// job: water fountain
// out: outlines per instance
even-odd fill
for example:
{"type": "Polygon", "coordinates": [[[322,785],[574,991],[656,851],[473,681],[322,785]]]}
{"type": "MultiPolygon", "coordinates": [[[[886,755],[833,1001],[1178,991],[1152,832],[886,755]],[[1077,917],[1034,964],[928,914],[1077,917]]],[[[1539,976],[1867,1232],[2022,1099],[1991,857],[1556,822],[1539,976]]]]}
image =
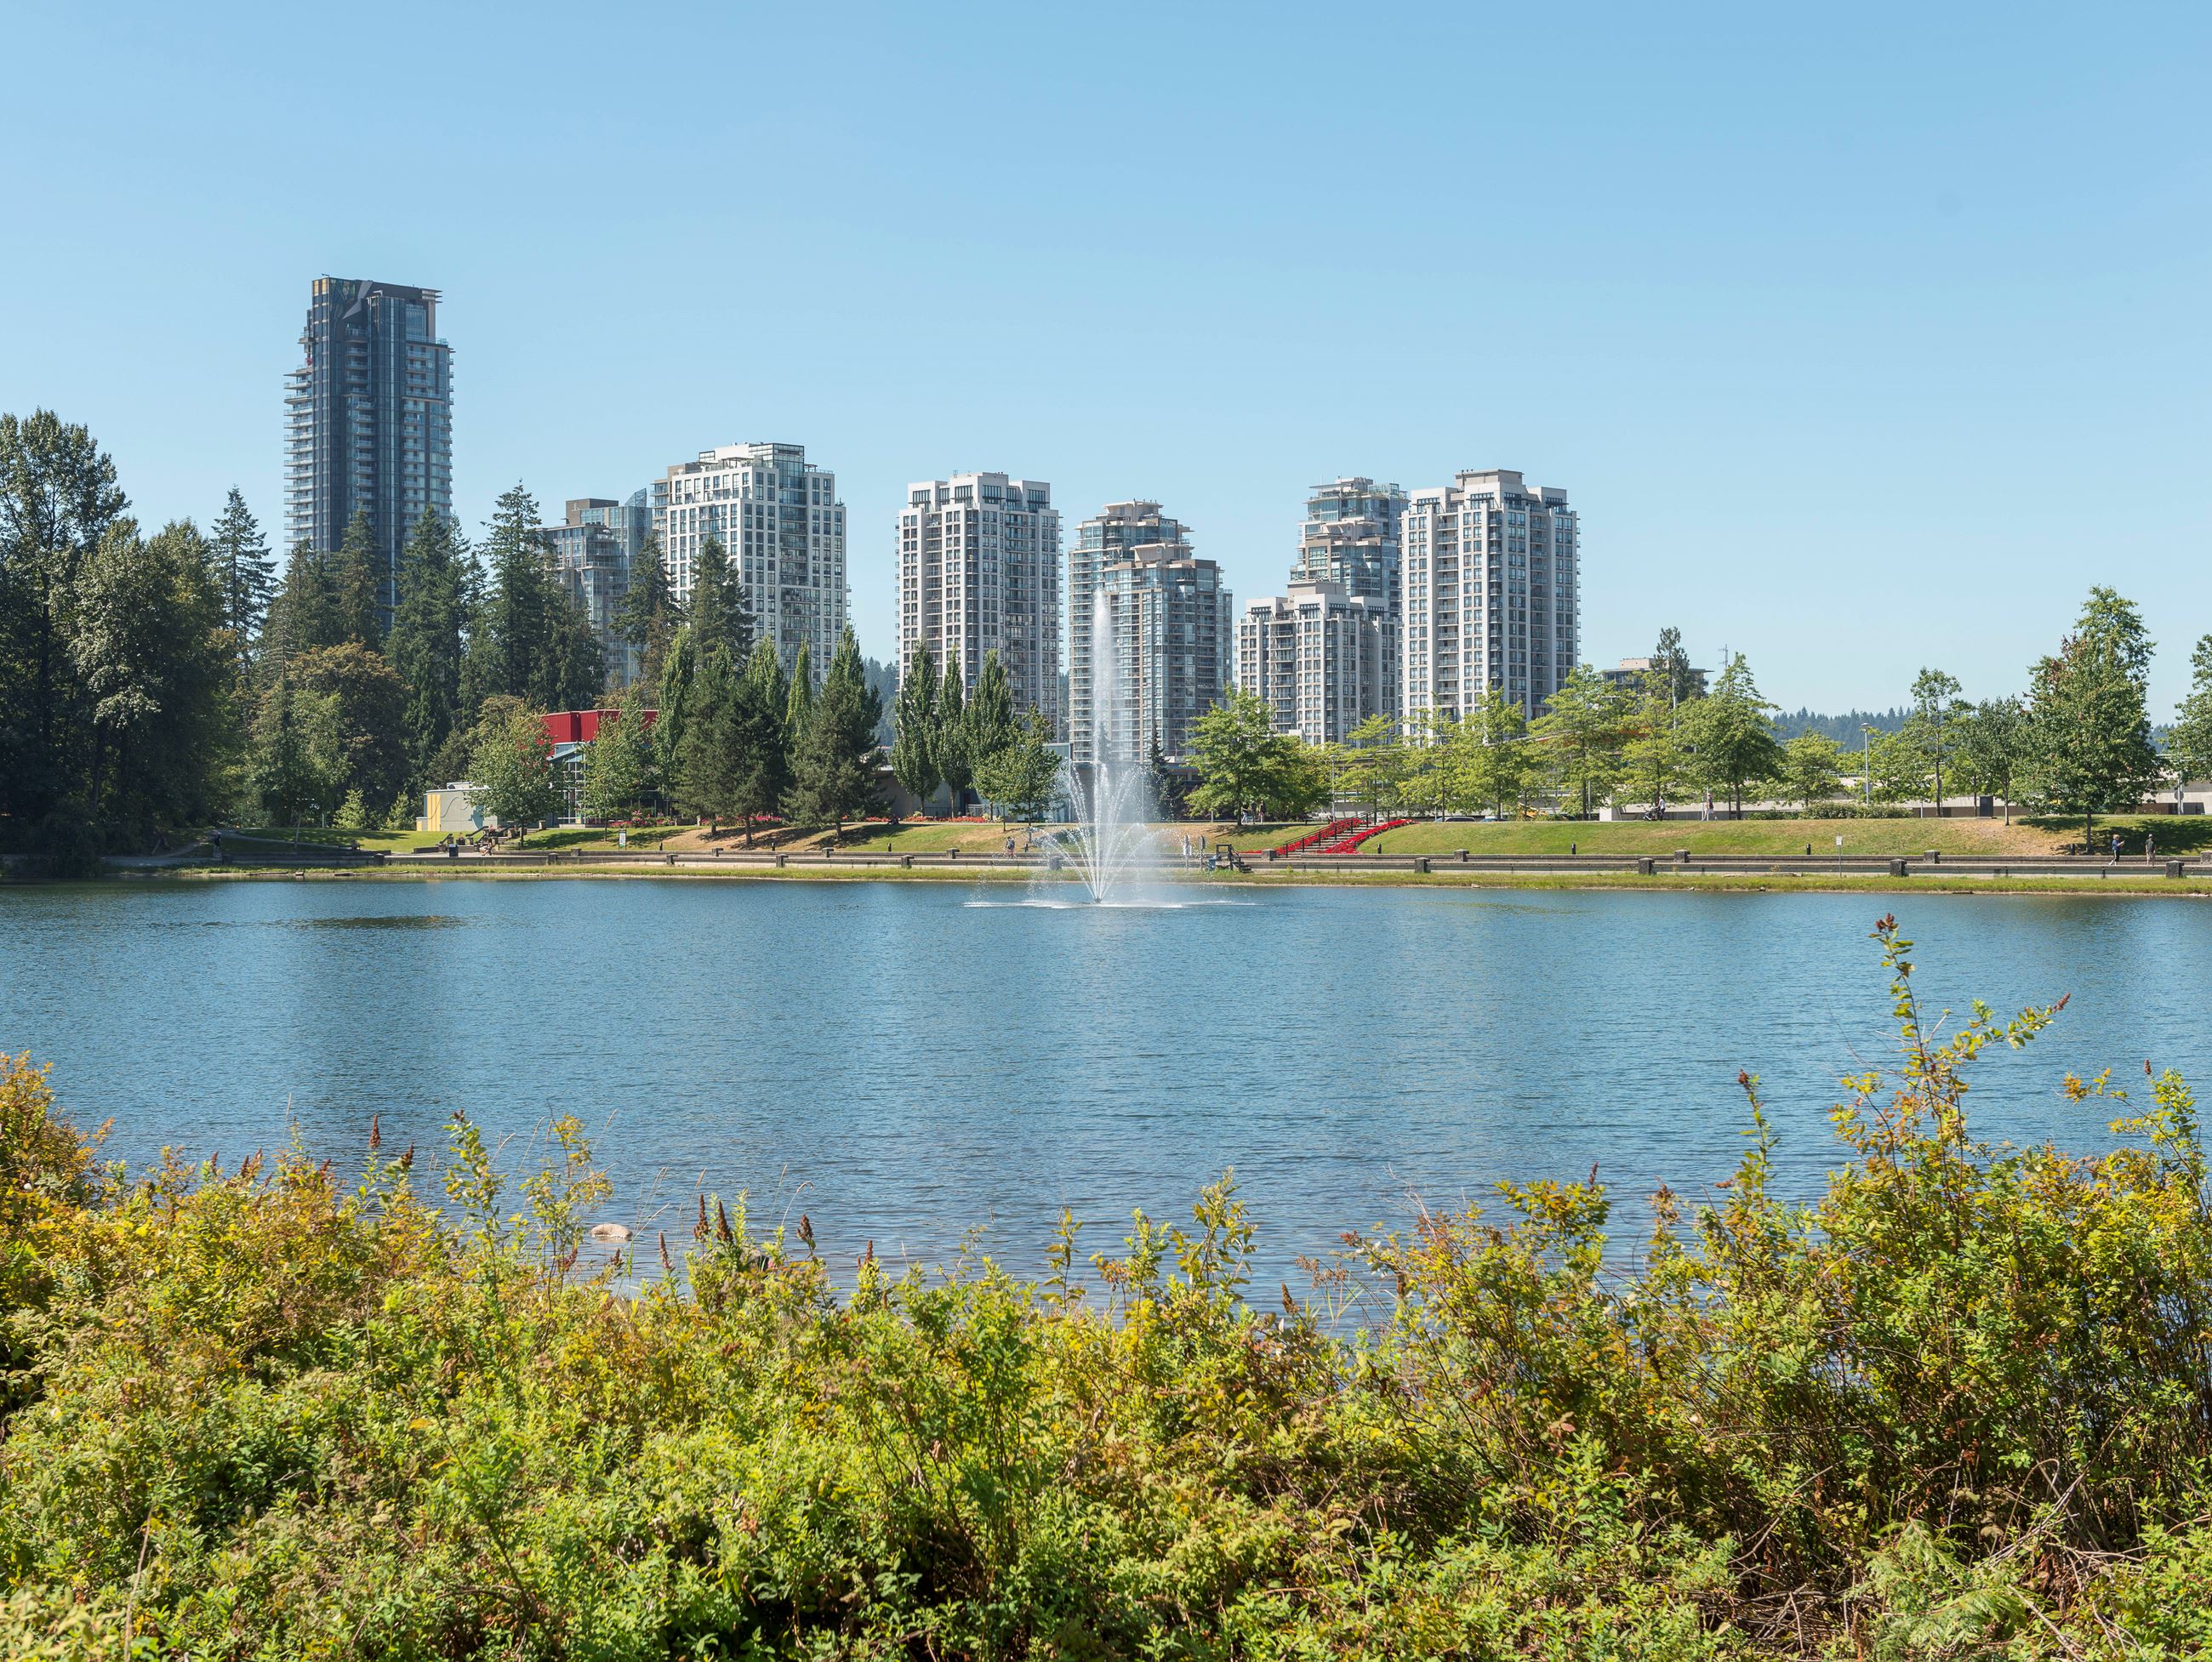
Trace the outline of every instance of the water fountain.
{"type": "Polygon", "coordinates": [[[1104,904],[1127,886],[1150,838],[1146,819],[1149,799],[1147,773],[1141,761],[1119,753],[1111,719],[1118,703],[1118,660],[1114,647],[1111,610],[1103,591],[1095,596],[1091,622],[1091,762],[1087,780],[1071,762],[1066,773],[1073,822],[1068,829],[1048,834],[1047,840],[1085,888],[1092,903],[1104,904]]]}

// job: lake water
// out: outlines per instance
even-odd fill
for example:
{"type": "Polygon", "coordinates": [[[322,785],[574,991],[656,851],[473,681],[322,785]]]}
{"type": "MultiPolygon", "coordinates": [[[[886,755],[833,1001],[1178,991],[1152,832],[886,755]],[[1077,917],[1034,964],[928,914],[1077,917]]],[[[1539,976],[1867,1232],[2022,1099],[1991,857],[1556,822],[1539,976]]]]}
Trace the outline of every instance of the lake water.
{"type": "Polygon", "coordinates": [[[0,890],[0,1047],[52,1062],[58,1093],[82,1123],[113,1118],[111,1151],[140,1163],[165,1144],[235,1161],[298,1128],[313,1150],[353,1162],[375,1113],[389,1146],[443,1147],[442,1121],[458,1107],[503,1138],[517,1167],[551,1115],[579,1113],[619,1188],[610,1214],[683,1238],[696,1191],[751,1192],[756,1218],[808,1211],[824,1253],[944,1261],[974,1224],[1002,1261],[1032,1269],[1063,1204],[1088,1221],[1087,1250],[1117,1243],[1133,1206],[1181,1222],[1198,1186],[1231,1165],[1259,1218],[1267,1276],[1349,1228],[1404,1221],[1411,1192],[1452,1205],[1505,1178],[1601,1176],[1620,1198],[1623,1234],[1640,1227],[1643,1196],[1662,1180],[1694,1198],[1726,1174],[1742,1148],[1739,1068],[1765,1076],[1785,1185],[1804,1191],[1831,1162],[1834,1077],[1888,1056],[1887,999],[1870,925],[1892,908],[1914,939],[1930,1005],[2072,1000],[2045,1041],[1987,1063],[1971,1105],[1983,1134],[2094,1145],[2110,1113],[2067,1105],[2057,1087],[2068,1069],[2139,1084],[2142,1060],[2183,1068],[2212,1096],[2212,906],[2183,900],[1302,889],[1198,891],[1179,909],[1045,909],[1005,903],[1022,891],[944,883],[457,880],[154,883],[0,890]]]}

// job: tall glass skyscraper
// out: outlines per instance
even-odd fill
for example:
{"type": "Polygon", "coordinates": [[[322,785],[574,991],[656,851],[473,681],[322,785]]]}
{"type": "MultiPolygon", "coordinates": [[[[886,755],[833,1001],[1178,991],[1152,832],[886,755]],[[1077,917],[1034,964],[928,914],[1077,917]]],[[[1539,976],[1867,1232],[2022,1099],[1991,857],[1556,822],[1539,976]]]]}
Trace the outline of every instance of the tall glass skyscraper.
{"type": "Polygon", "coordinates": [[[302,362],[287,376],[287,543],[337,549],[356,511],[365,511],[385,573],[382,600],[388,616],[401,548],[425,508],[451,516],[452,351],[436,332],[437,290],[326,276],[315,279],[301,341],[302,362]]]}

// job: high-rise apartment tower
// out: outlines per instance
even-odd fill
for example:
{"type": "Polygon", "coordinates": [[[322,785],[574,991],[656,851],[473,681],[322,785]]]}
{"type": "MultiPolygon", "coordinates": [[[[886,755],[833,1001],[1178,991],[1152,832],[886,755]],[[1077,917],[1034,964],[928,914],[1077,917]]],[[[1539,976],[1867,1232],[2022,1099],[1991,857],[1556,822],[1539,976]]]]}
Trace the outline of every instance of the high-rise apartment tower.
{"type": "Polygon", "coordinates": [[[897,664],[902,678],[916,642],[927,644],[939,667],[957,660],[970,688],[987,653],[996,651],[1007,674],[1016,711],[1041,710],[1057,731],[1060,720],[1061,639],[1060,523],[1048,483],[978,471],[911,485],[897,527],[897,664]]]}
{"type": "Polygon", "coordinates": [[[1192,722],[1218,702],[1232,681],[1235,646],[1233,602],[1216,562],[1194,555],[1185,527],[1164,515],[1156,500],[1111,503],[1080,525],[1070,558],[1069,739],[1075,762],[1143,761],[1155,745],[1170,759],[1182,754],[1192,722]]]}
{"type": "Polygon", "coordinates": [[[452,515],[451,451],[452,349],[437,334],[438,290],[325,276],[315,279],[301,344],[303,361],[287,376],[286,538],[289,545],[337,549],[355,513],[365,512],[383,571],[382,603],[389,616],[401,549],[424,510],[452,515]]]}
{"type": "Polygon", "coordinates": [[[1401,534],[1408,495],[1396,484],[1381,484],[1365,476],[1351,476],[1312,488],[1291,574],[1293,583],[1335,582],[1351,597],[1378,602],[1395,617],[1401,613],[1402,599],[1401,534]]]}
{"type": "Polygon", "coordinates": [[[585,609],[611,673],[624,682],[635,678],[639,670],[640,652],[616,633],[616,612],[629,585],[632,566],[651,527],[647,492],[641,488],[626,500],[593,498],[568,500],[562,525],[545,527],[565,588],[585,609]]]}
{"type": "Polygon", "coordinates": [[[1451,719],[1465,715],[1494,687],[1534,717],[1573,668],[1578,658],[1578,524],[1564,490],[1528,487],[1519,471],[1489,470],[1461,472],[1451,485],[1413,492],[1403,523],[1404,631],[1401,676],[1402,718],[1411,727],[1431,712],[1451,719]]]}
{"type": "Polygon", "coordinates": [[[758,442],[701,451],[696,460],[672,466],[653,488],[653,524],[678,603],[689,601],[698,553],[709,534],[719,536],[732,567],[742,581],[757,628],[775,642],[788,670],[802,642],[808,646],[814,676],[821,676],[848,618],[845,507],[836,499],[835,474],[808,463],[801,445],[758,442]]]}
{"type": "Polygon", "coordinates": [[[1274,730],[1316,743],[1343,743],[1365,719],[1395,707],[1399,627],[1381,600],[1347,594],[1341,583],[1325,579],[1292,582],[1286,596],[1261,599],[1248,604],[1238,624],[1237,685],[1268,703],[1274,730]]]}

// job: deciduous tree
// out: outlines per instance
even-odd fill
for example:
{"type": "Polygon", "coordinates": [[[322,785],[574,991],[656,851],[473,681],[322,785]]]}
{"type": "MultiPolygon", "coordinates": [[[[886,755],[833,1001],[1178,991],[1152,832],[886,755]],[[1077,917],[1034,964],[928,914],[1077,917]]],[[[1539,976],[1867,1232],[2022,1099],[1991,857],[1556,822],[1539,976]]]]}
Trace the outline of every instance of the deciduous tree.
{"type": "Polygon", "coordinates": [[[1540,761],[1528,737],[1528,723],[1522,705],[1492,687],[1457,724],[1462,795],[1468,803],[1506,816],[1524,801],[1540,761]]]}
{"type": "Polygon", "coordinates": [[[1728,797],[1733,816],[1741,817],[1744,796],[1751,786],[1778,776],[1782,759],[1769,718],[1775,707],[1759,694],[1744,654],[1732,654],[1724,670],[1705,697],[1692,701],[1684,712],[1684,728],[1693,753],[1693,777],[1700,786],[1728,797]]]}
{"type": "Polygon", "coordinates": [[[1015,740],[1001,748],[976,769],[977,788],[995,808],[1000,819],[1037,820],[1048,811],[1058,786],[1061,761],[1051,749],[1051,725],[1040,713],[1033,709],[1015,740]]]}
{"type": "Polygon", "coordinates": [[[332,789],[340,793],[357,789],[380,811],[399,795],[409,776],[404,725],[408,689],[380,654],[351,640],[296,656],[288,669],[292,683],[301,695],[328,699],[341,767],[332,789]]]}
{"type": "Polygon", "coordinates": [[[1653,668],[1644,675],[1627,721],[1622,755],[1622,791],[1631,799],[1646,804],[1653,818],[1663,818],[1666,805],[1674,800],[1688,761],[1683,740],[1683,701],[1668,668],[1656,661],[1653,668]]]}
{"type": "Polygon", "coordinates": [[[334,701],[329,695],[303,693],[294,686],[287,666],[279,664],[260,698],[249,763],[249,780],[266,823],[294,825],[338,803],[345,767],[334,701]]]}
{"type": "Polygon", "coordinates": [[[112,464],[82,425],[64,424],[52,410],[38,409],[27,418],[0,415],[0,811],[33,820],[81,788],[85,743],[82,692],[68,664],[67,627],[78,568],[127,506],[112,464]]]}
{"type": "Polygon", "coordinates": [[[2167,753],[2179,784],[2212,778],[2212,633],[2198,639],[2191,656],[2192,675],[2190,689],[2179,703],[2167,740],[2167,753]]]}
{"type": "Polygon", "coordinates": [[[1941,670],[1923,668],[1911,686],[1913,713],[1911,725],[1917,725],[1920,741],[1929,758],[1930,800],[1940,816],[1944,792],[1944,767],[1948,726],[1961,687],[1956,679],[1941,670]]]}
{"type": "Polygon", "coordinates": [[[1222,817],[1250,813],[1263,816],[1297,817],[1309,811],[1327,792],[1327,780],[1296,737],[1273,731],[1271,707],[1252,692],[1235,688],[1218,705],[1192,723],[1184,758],[1199,775],[1199,783],[1188,795],[1188,806],[1198,814],[1222,817]]]}
{"type": "Polygon", "coordinates": [[[2033,668],[2028,699],[2028,771],[2037,798],[2057,811],[2082,816],[2086,842],[2094,840],[2094,816],[2130,810],[2157,784],[2159,768],[2146,708],[2148,671],[2153,647],[2134,605],[2107,587],[2094,587],[2072,634],[2033,668]]]}
{"type": "Polygon", "coordinates": [[[1839,795],[1844,762],[1842,747],[1824,734],[1807,732],[1783,744],[1777,782],[1786,799],[1796,803],[1809,812],[1818,804],[1839,795]]]}
{"type": "Polygon", "coordinates": [[[141,829],[208,816],[219,761],[232,743],[233,666],[208,544],[189,521],[174,524],[142,541],[132,520],[114,521],[79,569],[69,615],[69,666],[87,698],[90,744],[85,802],[95,815],[141,829]]]}
{"type": "Polygon", "coordinates": [[[650,711],[641,683],[634,683],[623,691],[615,709],[601,716],[594,739],[585,752],[584,808],[586,817],[600,821],[631,816],[640,811],[653,792],[655,754],[649,724],[650,711]]]}
{"type": "Polygon", "coordinates": [[[2027,760],[2028,719],[2020,699],[2009,697],[1983,701],[1954,718],[1952,737],[1954,779],[1970,791],[2001,798],[2007,823],[2015,792],[2015,782],[2027,760]]]}
{"type": "Polygon", "coordinates": [[[1590,817],[1611,796],[1620,778],[1627,720],[1627,696],[1585,664],[1572,670],[1547,701],[1545,711],[1530,725],[1531,737],[1541,746],[1552,788],[1576,804],[1581,817],[1590,817]]]}
{"type": "Polygon", "coordinates": [[[470,770],[473,804],[486,816],[496,818],[503,828],[527,828],[554,815],[561,805],[551,764],[552,746],[542,713],[504,698],[481,723],[470,770]]]}

